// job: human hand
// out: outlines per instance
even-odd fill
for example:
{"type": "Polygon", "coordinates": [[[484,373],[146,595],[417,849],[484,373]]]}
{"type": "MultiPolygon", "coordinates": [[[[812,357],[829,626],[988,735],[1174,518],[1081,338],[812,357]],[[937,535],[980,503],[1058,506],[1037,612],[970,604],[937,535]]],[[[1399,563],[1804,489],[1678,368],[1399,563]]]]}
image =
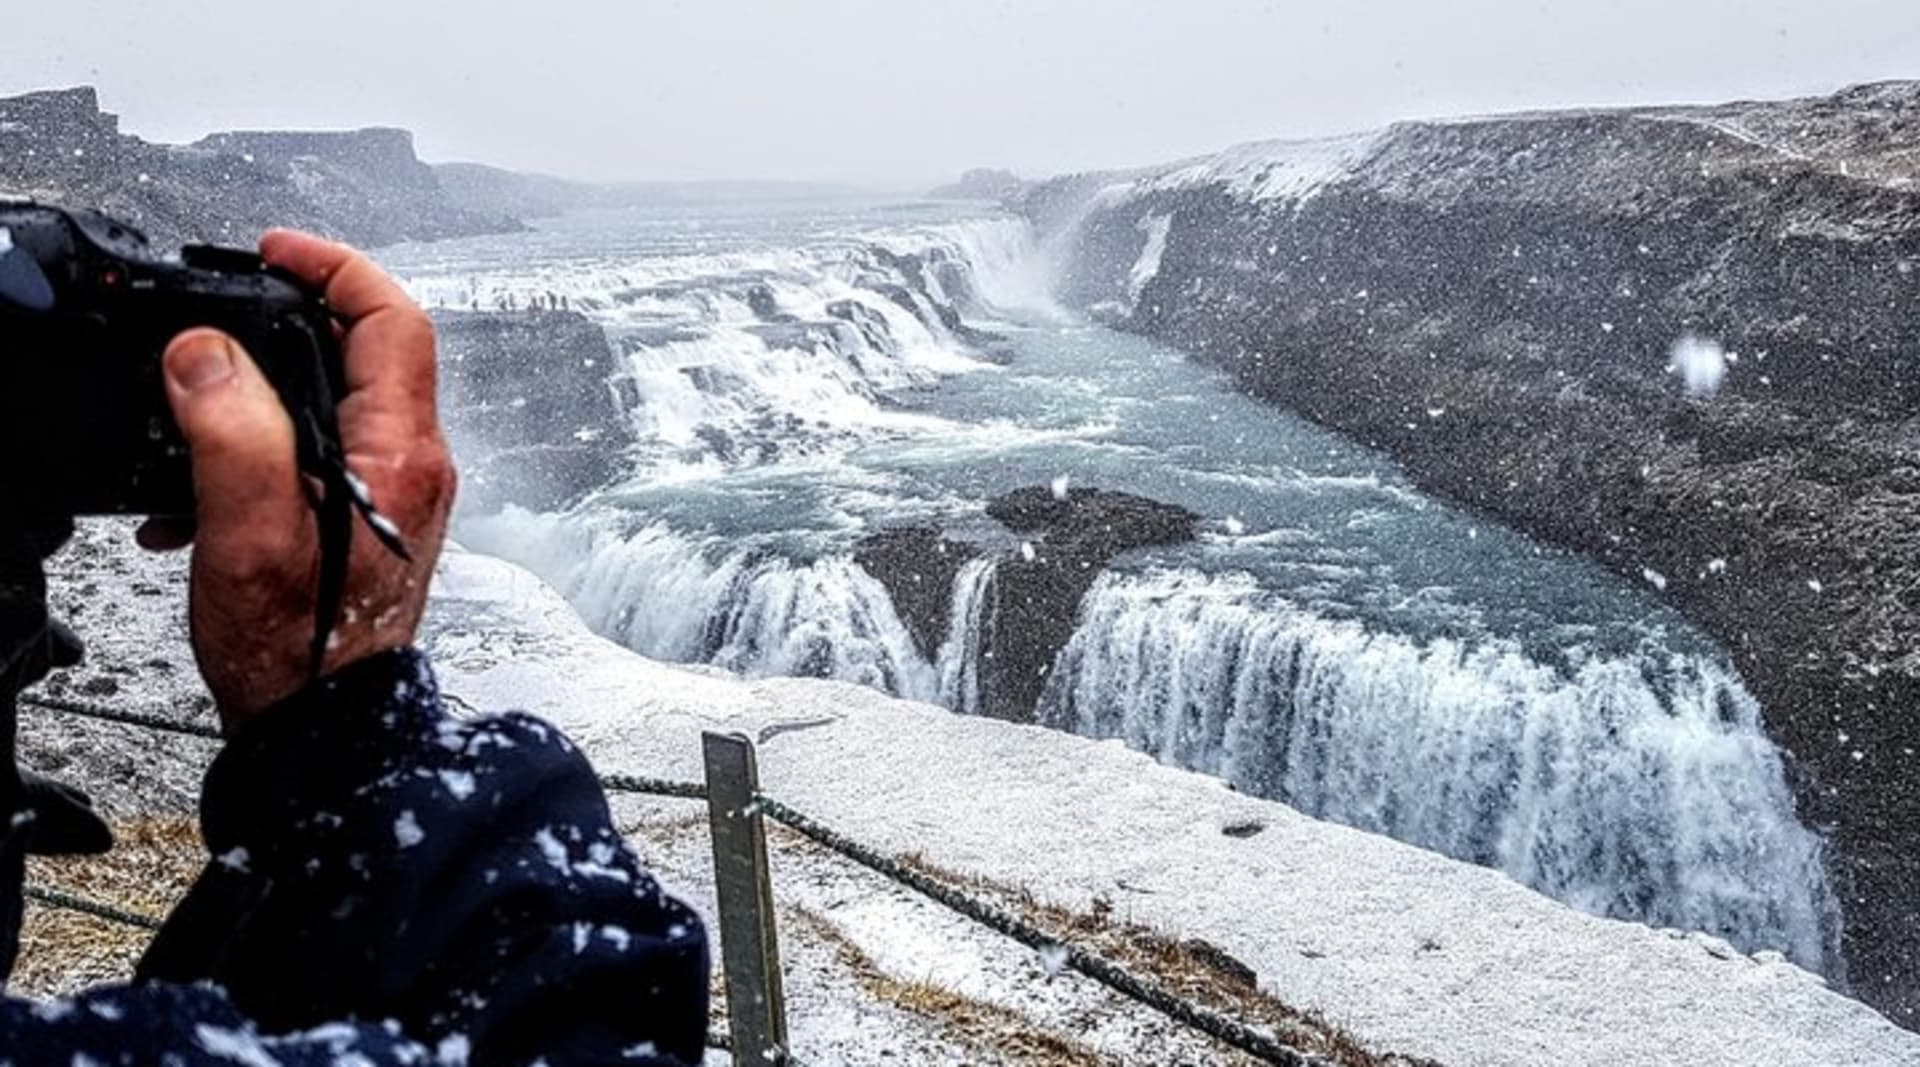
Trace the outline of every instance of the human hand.
{"type": "MultiPolygon", "coordinates": [[[[151,519],[140,531],[140,544],[158,550],[194,545],[190,579],[190,624],[195,657],[228,732],[306,685],[319,571],[319,536],[296,461],[294,427],[272,387],[247,353],[225,333],[202,328],[176,336],[164,355],[167,396],[191,454],[197,508],[190,532],[151,519]]],[[[412,644],[445,532],[457,481],[435,411],[435,340],[429,319],[386,274],[363,255],[339,244],[293,231],[272,231],[260,241],[264,259],[321,291],[346,328],[342,341],[346,392],[337,405],[341,441],[350,470],[365,483],[384,516],[394,523],[412,558],[400,559],[354,523],[342,609],[322,667],[328,673],[370,656],[412,644]]]]}

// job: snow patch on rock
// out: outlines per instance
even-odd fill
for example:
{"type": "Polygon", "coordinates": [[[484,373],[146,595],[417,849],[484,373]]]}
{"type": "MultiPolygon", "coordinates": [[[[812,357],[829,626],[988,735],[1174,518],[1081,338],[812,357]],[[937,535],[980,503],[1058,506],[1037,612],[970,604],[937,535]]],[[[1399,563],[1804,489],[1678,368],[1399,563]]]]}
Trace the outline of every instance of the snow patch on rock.
{"type": "Polygon", "coordinates": [[[1165,249],[1172,219],[1170,213],[1146,217],[1137,225],[1147,236],[1138,258],[1130,270],[1127,283],[1128,310],[1136,306],[1145,287],[1157,276],[1165,249]]]}
{"type": "Polygon", "coordinates": [[[1270,140],[1239,145],[1212,156],[1189,162],[1140,183],[1135,188],[1138,193],[1173,190],[1218,184],[1235,197],[1255,201],[1291,201],[1298,207],[1329,185],[1352,174],[1376,152],[1387,136],[1387,130],[1370,132],[1306,140],[1270,140]]]}

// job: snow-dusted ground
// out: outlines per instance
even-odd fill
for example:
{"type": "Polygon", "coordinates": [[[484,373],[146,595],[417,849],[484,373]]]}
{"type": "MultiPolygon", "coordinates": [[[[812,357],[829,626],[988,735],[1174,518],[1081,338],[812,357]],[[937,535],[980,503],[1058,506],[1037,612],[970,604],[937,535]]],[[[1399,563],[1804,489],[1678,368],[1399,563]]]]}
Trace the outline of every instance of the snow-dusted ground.
{"type": "MultiPolygon", "coordinates": [[[[1371,1047],[1456,1064],[1920,1064],[1920,1039],[1778,958],[1746,958],[1720,941],[1586,916],[1536,894],[1496,873],[1298,814],[1107,742],[945,712],[836,682],[751,681],[651,662],[588,632],[561,597],[523,570],[487,557],[453,552],[441,569],[430,644],[447,688],[475,708],[527,707],[565,726],[605,771],[697,779],[701,730],[764,734],[760,764],[767,792],[873,846],[1029,890],[1044,901],[1082,912],[1107,899],[1121,917],[1183,937],[1203,937],[1256,969],[1263,989],[1346,1027],[1371,1047]],[[1222,827],[1254,821],[1264,828],[1245,839],[1223,835],[1222,827]]],[[[998,962],[980,934],[868,878],[776,864],[776,896],[828,915],[840,934],[888,972],[949,985],[995,1004],[1041,1003],[1055,993],[1023,949],[998,962]]],[[[816,1062],[847,1037],[844,1007],[817,1017],[795,1004],[796,1049],[816,1062]]],[[[1086,1041],[1099,1047],[1127,1016],[1094,1019],[1086,1041]]]]}
{"type": "MultiPolygon", "coordinates": [[[[806,1064],[1237,1064],[1219,1046],[1072,973],[1047,979],[1032,952],[790,834],[776,833],[772,843],[780,878],[781,948],[794,1038],[806,1064]]],[[[121,829],[122,848],[103,865],[38,861],[31,876],[36,884],[79,891],[137,911],[159,915],[178,896],[199,859],[190,826],[199,780],[216,746],[204,741],[28,709],[22,717],[24,759],[86,789],[121,829]],[[152,856],[162,846],[189,854],[152,856]]],[[[43,693],[207,726],[215,721],[186,641],[185,554],[154,555],[134,549],[130,521],[84,522],[69,545],[49,566],[52,606],[88,640],[87,663],[49,678],[43,693]]],[[[649,670],[679,675],[585,634],[571,608],[525,572],[481,557],[456,556],[445,579],[463,590],[461,575],[481,574],[494,591],[474,597],[440,591],[424,638],[438,653],[474,669],[492,655],[527,655],[565,673],[567,655],[614,656],[649,670]]],[[[30,995],[54,995],[125,975],[146,936],[139,931],[60,914],[36,905],[28,908],[27,950],[13,990],[30,995]]],[[[614,795],[620,828],[660,878],[710,918],[714,896],[703,803],[614,795]]],[[[467,686],[451,665],[446,674],[454,706],[500,706],[494,678],[467,686]]]]}

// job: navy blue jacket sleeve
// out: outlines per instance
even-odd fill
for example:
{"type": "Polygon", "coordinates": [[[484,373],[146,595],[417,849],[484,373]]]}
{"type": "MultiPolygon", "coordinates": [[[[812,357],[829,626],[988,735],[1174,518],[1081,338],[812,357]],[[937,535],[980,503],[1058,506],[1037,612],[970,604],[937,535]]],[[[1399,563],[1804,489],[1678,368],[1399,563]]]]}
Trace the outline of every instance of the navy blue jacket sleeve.
{"type": "Polygon", "coordinates": [[[202,800],[202,828],[212,859],[143,958],[134,983],[51,1004],[0,1001],[0,1061],[33,1062],[232,1062],[419,1064],[698,1064],[706,1032],[708,963],[704,931],[690,909],[662,892],[614,831],[603,791],[581,753],[555,728],[521,713],[457,722],[444,712],[425,660],[412,651],[379,656],[323,681],[239,732],[209,769],[202,800]]]}

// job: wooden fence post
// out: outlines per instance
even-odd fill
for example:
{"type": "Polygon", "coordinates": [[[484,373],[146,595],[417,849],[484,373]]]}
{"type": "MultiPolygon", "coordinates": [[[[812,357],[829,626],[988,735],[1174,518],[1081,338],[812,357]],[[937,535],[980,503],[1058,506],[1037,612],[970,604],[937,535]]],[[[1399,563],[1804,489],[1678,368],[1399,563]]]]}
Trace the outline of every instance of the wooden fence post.
{"type": "Polygon", "coordinates": [[[722,951],[733,1062],[742,1067],[778,1067],[787,1061],[787,1032],[764,820],[755,802],[759,787],[755,749],[745,735],[703,733],[703,744],[722,951]]]}

